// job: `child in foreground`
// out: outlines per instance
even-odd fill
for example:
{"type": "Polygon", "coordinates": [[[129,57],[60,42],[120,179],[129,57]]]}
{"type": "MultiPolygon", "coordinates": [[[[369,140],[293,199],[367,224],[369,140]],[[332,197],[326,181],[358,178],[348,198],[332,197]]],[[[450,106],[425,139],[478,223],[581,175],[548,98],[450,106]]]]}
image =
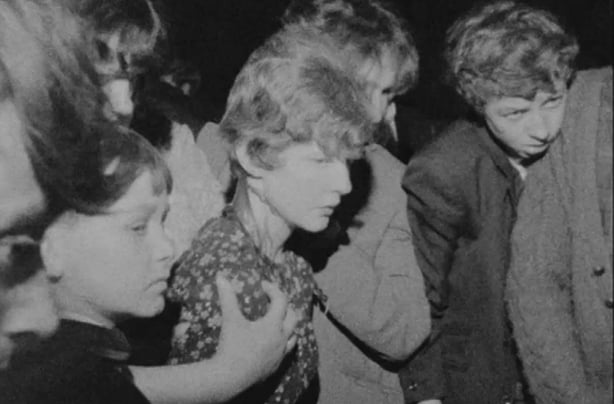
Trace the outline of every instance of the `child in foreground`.
{"type": "Polygon", "coordinates": [[[52,292],[61,320],[57,333],[30,351],[18,354],[12,362],[12,368],[2,378],[2,402],[37,403],[144,403],[149,402],[132,381],[131,374],[125,363],[130,354],[130,348],[122,334],[115,327],[118,322],[131,317],[149,317],[158,314],[164,307],[164,293],[174,254],[174,249],[165,232],[164,220],[168,211],[168,197],[172,184],[168,169],[159,155],[145,140],[134,134],[127,133],[104,141],[103,163],[107,189],[99,190],[114,196],[105,206],[93,208],[91,212],[68,211],[59,216],[47,230],[41,244],[41,254],[52,285],[52,292]]]}

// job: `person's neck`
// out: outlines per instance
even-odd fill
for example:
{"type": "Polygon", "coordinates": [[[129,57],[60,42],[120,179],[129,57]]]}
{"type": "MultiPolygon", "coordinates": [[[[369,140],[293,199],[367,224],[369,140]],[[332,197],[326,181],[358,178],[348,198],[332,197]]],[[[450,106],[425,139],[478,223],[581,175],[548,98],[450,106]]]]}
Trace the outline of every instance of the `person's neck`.
{"type": "Polygon", "coordinates": [[[248,187],[245,178],[238,182],[234,199],[232,204],[239,219],[261,252],[274,262],[281,262],[283,258],[282,252],[284,244],[289,237],[293,229],[274,209],[267,201],[262,198],[253,190],[248,187]]]}
{"type": "Polygon", "coordinates": [[[65,320],[71,320],[95,325],[106,328],[115,328],[115,323],[110,319],[101,313],[99,313],[87,302],[61,287],[56,286],[54,289],[55,293],[55,299],[59,317],[65,320]]]}

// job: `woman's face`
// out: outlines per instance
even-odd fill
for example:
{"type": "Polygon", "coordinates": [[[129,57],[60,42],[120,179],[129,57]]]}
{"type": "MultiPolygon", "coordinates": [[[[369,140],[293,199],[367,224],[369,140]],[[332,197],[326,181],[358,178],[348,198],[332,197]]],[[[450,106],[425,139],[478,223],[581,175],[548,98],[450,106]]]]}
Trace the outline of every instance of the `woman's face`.
{"type": "Polygon", "coordinates": [[[0,236],[5,233],[27,224],[30,220],[43,212],[46,204],[44,195],[37,181],[24,144],[24,128],[14,105],[10,102],[0,102],[0,236]]]}
{"type": "Polygon", "coordinates": [[[350,180],[347,161],[336,158],[332,159],[327,157],[315,142],[292,145],[279,154],[279,164],[274,170],[266,170],[262,175],[263,196],[274,210],[288,223],[291,228],[297,227],[307,231],[314,232],[321,231],[327,227],[330,217],[342,196],[350,192],[352,188],[350,180]]]}

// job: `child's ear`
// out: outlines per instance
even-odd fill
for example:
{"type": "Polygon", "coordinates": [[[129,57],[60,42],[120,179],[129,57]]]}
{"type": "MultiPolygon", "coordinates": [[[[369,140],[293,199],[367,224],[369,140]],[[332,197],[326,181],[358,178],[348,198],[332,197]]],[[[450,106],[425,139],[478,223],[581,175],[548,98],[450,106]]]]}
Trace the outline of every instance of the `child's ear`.
{"type": "Polygon", "coordinates": [[[61,278],[64,272],[66,251],[66,233],[67,229],[62,217],[53,223],[47,228],[40,244],[40,254],[48,277],[52,280],[61,278]]]}
{"type": "Polygon", "coordinates": [[[237,160],[243,170],[247,173],[249,177],[256,178],[261,178],[265,169],[255,164],[253,158],[249,155],[248,150],[248,141],[244,141],[239,143],[236,147],[235,152],[237,160]]]}

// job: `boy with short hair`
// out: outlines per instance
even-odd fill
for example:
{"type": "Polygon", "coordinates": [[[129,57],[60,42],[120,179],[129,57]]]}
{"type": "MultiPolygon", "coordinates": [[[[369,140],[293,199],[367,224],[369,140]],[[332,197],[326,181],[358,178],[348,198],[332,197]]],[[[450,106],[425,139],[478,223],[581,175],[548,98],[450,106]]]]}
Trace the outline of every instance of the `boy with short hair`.
{"type": "Polygon", "coordinates": [[[408,210],[418,260],[425,279],[434,322],[434,332],[429,343],[401,374],[407,403],[420,402],[458,404],[467,403],[482,404],[523,402],[523,386],[504,303],[505,280],[510,258],[510,234],[516,218],[516,209],[528,167],[536,160],[542,157],[559,134],[566,104],[567,90],[574,73],[573,61],[578,52],[577,42],[551,13],[513,2],[501,1],[474,9],[454,23],[447,33],[446,54],[450,78],[457,90],[479,117],[478,122],[456,122],[409,163],[402,185],[408,195],[408,210]]]}
{"type": "Polygon", "coordinates": [[[136,134],[126,133],[103,141],[102,165],[107,180],[104,192],[115,197],[110,202],[86,212],[68,211],[58,217],[47,230],[41,244],[41,252],[52,287],[61,322],[57,333],[34,349],[16,356],[12,367],[2,380],[2,402],[37,403],[46,402],[79,403],[148,403],[147,399],[133,383],[130,372],[125,364],[131,351],[123,335],[115,327],[118,322],[131,317],[152,317],[164,308],[164,293],[174,254],[174,247],[165,233],[164,222],[168,208],[168,197],[172,184],[170,174],[162,159],[148,142],[136,134]]]}

